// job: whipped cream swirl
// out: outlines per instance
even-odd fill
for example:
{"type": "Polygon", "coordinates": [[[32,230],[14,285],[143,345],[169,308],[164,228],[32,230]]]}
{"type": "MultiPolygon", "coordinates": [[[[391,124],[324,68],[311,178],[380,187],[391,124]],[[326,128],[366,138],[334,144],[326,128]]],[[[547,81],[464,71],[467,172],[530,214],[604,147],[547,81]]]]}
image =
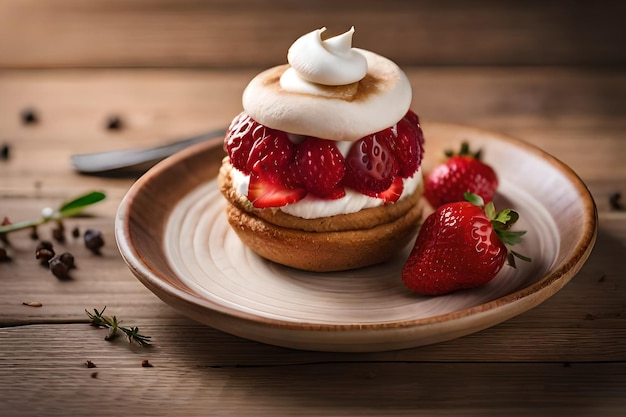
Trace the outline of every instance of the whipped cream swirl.
{"type": "Polygon", "coordinates": [[[349,31],[326,40],[322,40],[322,33],[326,31],[325,27],[304,35],[295,41],[289,49],[287,57],[291,67],[281,76],[280,85],[287,91],[309,92],[311,90],[316,90],[315,86],[310,86],[306,83],[320,84],[327,86],[337,86],[357,83],[366,76],[368,68],[367,60],[364,55],[352,47],[352,38],[355,31],[353,26],[349,31]]]}

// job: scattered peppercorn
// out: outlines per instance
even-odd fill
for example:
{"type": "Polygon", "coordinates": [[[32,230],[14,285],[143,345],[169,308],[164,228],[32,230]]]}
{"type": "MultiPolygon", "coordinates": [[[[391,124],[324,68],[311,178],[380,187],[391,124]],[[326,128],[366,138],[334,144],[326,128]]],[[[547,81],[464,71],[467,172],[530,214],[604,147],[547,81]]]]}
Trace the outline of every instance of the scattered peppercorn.
{"type": "Polygon", "coordinates": [[[23,124],[34,124],[38,122],[38,118],[37,114],[35,110],[31,108],[26,108],[28,109],[24,109],[21,113],[21,117],[23,124]]]}
{"type": "Polygon", "coordinates": [[[37,246],[35,250],[35,258],[39,260],[42,266],[49,266],[49,262],[55,255],[55,253],[52,244],[48,241],[41,241],[37,246]]]}
{"type": "Polygon", "coordinates": [[[0,247],[0,262],[10,262],[11,260],[11,259],[7,252],[5,248],[0,247]]]}
{"type": "Polygon", "coordinates": [[[2,145],[2,146],[0,149],[0,159],[4,160],[8,160],[10,156],[10,145],[6,143],[2,145]]]}
{"type": "Polygon", "coordinates": [[[74,227],[72,230],[72,236],[73,238],[77,238],[80,237],[80,231],[78,227],[74,227]]]}
{"type": "Polygon", "coordinates": [[[91,374],[91,378],[92,378],[96,379],[98,376],[98,372],[92,372],[91,374]]]}
{"type": "Polygon", "coordinates": [[[59,256],[61,261],[68,266],[69,269],[73,269],[76,268],[75,263],[74,257],[71,253],[67,252],[63,253],[59,256]]]}
{"type": "Polygon", "coordinates": [[[85,363],[88,369],[89,368],[94,368],[98,367],[90,360],[87,360],[85,363]]]}
{"type": "Polygon", "coordinates": [[[39,236],[37,226],[33,226],[31,230],[30,237],[33,240],[38,240],[39,238],[39,236]]]}
{"type": "Polygon", "coordinates": [[[619,211],[626,210],[624,206],[621,202],[621,193],[618,192],[612,193],[609,198],[609,204],[611,208],[611,209],[619,211]]]}
{"type": "Polygon", "coordinates": [[[44,240],[41,240],[36,248],[36,250],[41,249],[46,249],[53,250],[53,245],[50,241],[44,240]]]}
{"type": "Polygon", "coordinates": [[[60,256],[55,256],[49,260],[49,267],[54,276],[61,280],[67,280],[71,278],[69,274],[70,267],[62,261],[60,256]]]}
{"type": "Polygon", "coordinates": [[[52,235],[55,240],[60,243],[66,242],[65,241],[65,230],[64,226],[62,222],[58,221],[57,223],[57,227],[55,227],[52,231],[52,235]]]}
{"type": "Polygon", "coordinates": [[[106,126],[108,130],[118,130],[122,129],[123,125],[122,119],[117,115],[113,115],[108,118],[106,126]]]}
{"type": "Polygon", "coordinates": [[[102,233],[98,230],[91,229],[87,229],[84,233],[84,238],[85,246],[91,251],[95,254],[100,254],[100,250],[104,245],[104,240],[102,236],[102,233]]]}
{"type": "Polygon", "coordinates": [[[35,250],[35,259],[39,259],[39,263],[43,266],[49,266],[50,259],[54,258],[55,253],[53,248],[52,250],[52,245],[41,244],[50,242],[41,242],[35,250]]]}
{"type": "Polygon", "coordinates": [[[55,254],[54,250],[48,249],[43,248],[43,249],[38,250],[35,252],[35,256],[40,262],[43,266],[49,265],[48,264],[48,263],[55,255],[55,254]]]}
{"type": "Polygon", "coordinates": [[[148,361],[150,360],[145,359],[143,361],[142,359],[141,366],[144,367],[153,367],[153,365],[148,361]]]}

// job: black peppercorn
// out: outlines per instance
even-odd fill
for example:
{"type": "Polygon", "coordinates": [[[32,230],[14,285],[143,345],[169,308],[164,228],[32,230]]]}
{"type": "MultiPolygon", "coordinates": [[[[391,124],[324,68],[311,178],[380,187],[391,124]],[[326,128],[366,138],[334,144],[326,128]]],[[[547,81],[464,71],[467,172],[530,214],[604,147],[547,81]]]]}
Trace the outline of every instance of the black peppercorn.
{"type": "Polygon", "coordinates": [[[120,117],[116,115],[113,115],[108,118],[106,126],[108,130],[119,130],[123,127],[123,123],[120,117]]]}
{"type": "Polygon", "coordinates": [[[38,245],[36,248],[36,250],[42,249],[46,249],[53,250],[53,245],[51,242],[44,240],[42,240],[38,245]]]}
{"type": "Polygon", "coordinates": [[[49,267],[54,276],[61,280],[65,280],[70,279],[69,273],[70,267],[64,262],[62,260],[60,256],[55,256],[49,260],[49,267]]]}
{"type": "Polygon", "coordinates": [[[0,150],[0,159],[4,160],[8,160],[10,156],[10,145],[5,143],[0,150]]]}
{"type": "Polygon", "coordinates": [[[41,249],[37,251],[36,250],[35,256],[40,262],[42,266],[46,266],[49,265],[49,261],[55,256],[55,252],[53,250],[45,249],[41,249]]]}
{"type": "Polygon", "coordinates": [[[609,196],[609,204],[611,209],[614,210],[618,211],[625,210],[624,206],[621,202],[621,193],[617,192],[613,193],[609,196]]]}
{"type": "Polygon", "coordinates": [[[35,256],[40,262],[42,266],[49,266],[49,262],[55,255],[52,244],[48,241],[41,241],[37,246],[35,250],[35,256]]]}
{"type": "Polygon", "coordinates": [[[76,268],[75,263],[74,257],[71,253],[67,252],[63,253],[59,256],[59,257],[61,261],[67,265],[69,269],[73,269],[76,268]]]}
{"type": "Polygon", "coordinates": [[[104,240],[102,236],[102,233],[98,230],[91,229],[87,229],[84,233],[85,246],[91,251],[95,254],[100,254],[100,250],[104,245],[104,240]]]}
{"type": "Polygon", "coordinates": [[[52,235],[55,240],[60,243],[66,242],[65,241],[65,229],[63,223],[59,222],[57,222],[57,227],[55,227],[52,231],[52,235]]]}
{"type": "Polygon", "coordinates": [[[0,263],[3,262],[10,262],[11,260],[5,248],[0,247],[0,263]]]}
{"type": "Polygon", "coordinates": [[[80,231],[78,227],[74,227],[72,230],[72,237],[77,238],[80,236],[80,231]]]}
{"type": "Polygon", "coordinates": [[[34,109],[30,108],[26,108],[28,109],[24,109],[21,113],[21,118],[23,123],[26,124],[34,124],[38,122],[38,118],[37,114],[34,109]]]}

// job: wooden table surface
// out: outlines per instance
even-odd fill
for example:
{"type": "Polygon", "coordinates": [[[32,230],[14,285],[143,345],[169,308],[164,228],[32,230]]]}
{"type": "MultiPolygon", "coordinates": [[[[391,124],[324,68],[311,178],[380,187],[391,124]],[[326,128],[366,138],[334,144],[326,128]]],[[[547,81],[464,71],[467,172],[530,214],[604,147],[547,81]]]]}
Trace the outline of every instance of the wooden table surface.
{"type": "MultiPolygon", "coordinates": [[[[568,65],[566,53],[556,65],[434,65],[402,64],[414,88],[413,109],[426,121],[461,123],[514,136],[544,149],[574,169],[591,190],[599,211],[599,231],[594,251],[578,275],[552,298],[536,308],[490,329],[448,342],[400,351],[355,354],[290,350],[249,341],[203,326],[177,313],[138,282],[124,264],[115,243],[114,220],[119,203],[135,179],[85,176],[72,171],[70,154],[157,144],[223,127],[241,110],[240,96],[247,82],[265,63],[227,67],[205,65],[170,68],[156,65],[89,65],[89,54],[83,64],[50,66],[38,49],[15,52],[16,59],[0,68],[0,145],[8,145],[8,157],[0,160],[0,219],[5,216],[14,222],[39,217],[41,210],[88,190],[103,190],[108,199],[87,209],[84,216],[66,220],[67,242],[54,244],[58,251],[72,252],[78,265],[69,281],[58,280],[34,258],[36,242],[27,231],[11,233],[8,251],[13,261],[0,263],[0,416],[220,415],[383,416],[527,415],[626,416],[626,211],[613,208],[608,199],[617,192],[626,196],[626,74],[619,65],[568,65]],[[140,347],[121,338],[105,342],[106,331],[89,326],[85,310],[102,308],[152,337],[153,347],[140,347]],[[106,244],[98,257],[68,233],[74,228],[102,230],[106,244]],[[25,124],[20,113],[33,108],[38,122],[25,124]],[[118,115],[123,124],[120,130],[107,129],[107,120],[118,115]],[[41,307],[24,305],[35,300],[41,307]],[[154,366],[141,367],[144,359],[154,366]]],[[[39,227],[40,239],[51,239],[52,224],[39,227]]],[[[31,3],[8,3],[18,15],[31,3]]]]}

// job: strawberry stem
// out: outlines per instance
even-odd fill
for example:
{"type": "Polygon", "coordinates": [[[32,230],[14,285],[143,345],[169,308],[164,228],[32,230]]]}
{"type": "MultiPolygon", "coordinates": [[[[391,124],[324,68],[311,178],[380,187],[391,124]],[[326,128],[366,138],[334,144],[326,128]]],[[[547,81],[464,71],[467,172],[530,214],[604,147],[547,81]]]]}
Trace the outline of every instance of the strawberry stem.
{"type": "MultiPolygon", "coordinates": [[[[470,203],[479,207],[485,207],[485,204],[483,198],[478,195],[473,193],[465,192],[464,194],[464,198],[470,203]]],[[[490,203],[492,208],[493,208],[493,204],[491,203],[490,203]]]]}
{"type": "MultiPolygon", "coordinates": [[[[490,202],[485,205],[483,200],[479,195],[467,192],[463,195],[467,201],[479,207],[483,207],[486,216],[490,220],[495,233],[507,247],[520,243],[522,240],[522,236],[526,234],[526,231],[513,231],[509,230],[519,219],[519,214],[515,211],[511,209],[504,209],[500,211],[496,211],[494,203],[490,202]]],[[[507,257],[507,263],[515,268],[515,257],[530,263],[531,258],[527,257],[509,249],[509,253],[507,257]]]]}
{"type": "Polygon", "coordinates": [[[449,158],[456,155],[460,156],[470,156],[480,161],[482,154],[482,149],[480,149],[473,154],[470,150],[469,144],[467,141],[463,141],[460,148],[459,152],[455,154],[454,151],[449,149],[444,151],[444,155],[449,158]]]}

